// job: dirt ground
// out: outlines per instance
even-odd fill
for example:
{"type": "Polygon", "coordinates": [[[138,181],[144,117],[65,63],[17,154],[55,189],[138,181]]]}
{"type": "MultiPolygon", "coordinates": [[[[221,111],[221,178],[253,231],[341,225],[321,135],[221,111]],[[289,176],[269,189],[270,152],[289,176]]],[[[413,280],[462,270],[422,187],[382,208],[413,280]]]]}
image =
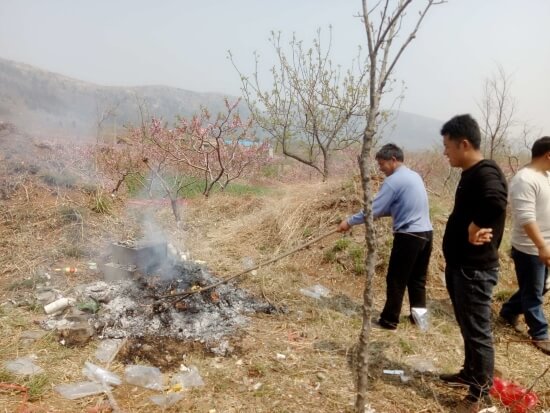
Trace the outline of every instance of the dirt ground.
{"type": "MultiPolygon", "coordinates": [[[[237,285],[282,310],[277,313],[251,315],[248,325],[229,339],[236,350],[226,357],[213,356],[199,344],[147,338],[131,341],[109,368],[121,376],[128,362],[152,363],[162,370],[166,378],[178,371],[178,365],[196,365],[205,385],[184,391],[182,400],[172,407],[160,408],[148,399],[157,392],[123,383],[111,392],[122,412],[353,412],[355,349],[360,327],[363,280],[361,276],[361,254],[365,229],[356,227],[351,235],[333,234],[310,247],[240,278],[237,285]],[[299,290],[319,284],[331,290],[329,298],[317,299],[306,296],[299,290]]],[[[0,367],[0,382],[28,388],[0,387],[0,412],[110,412],[106,395],[96,395],[72,401],[64,399],[52,389],[59,384],[81,381],[84,362],[92,359],[100,340],[94,339],[82,346],[67,347],[51,331],[31,343],[21,338],[28,331],[41,331],[38,323],[47,316],[33,298],[36,287],[46,280],[62,292],[83,283],[101,279],[101,273],[89,268],[88,263],[104,260],[105,248],[113,240],[136,239],[142,235],[138,220],[123,199],[115,199],[108,214],[91,211],[94,195],[80,188],[53,188],[27,174],[12,188],[4,181],[7,193],[0,202],[0,363],[32,354],[45,373],[31,377],[18,377],[0,367]],[[67,274],[55,268],[76,267],[79,272],[67,274]]],[[[184,224],[177,228],[168,206],[155,205],[151,213],[172,244],[195,260],[205,261],[212,272],[222,278],[239,272],[251,262],[259,264],[332,229],[341,219],[359,208],[357,183],[346,179],[322,184],[277,185],[262,195],[233,196],[217,194],[208,199],[192,199],[183,210],[184,224]]],[[[436,240],[428,284],[430,328],[424,333],[408,321],[408,311],[404,311],[402,322],[396,332],[373,329],[370,336],[369,403],[375,412],[452,412],[454,404],[465,395],[465,390],[448,388],[437,381],[437,373],[459,370],[463,356],[461,339],[441,277],[443,266],[440,243],[449,201],[432,198],[436,240]],[[406,378],[385,374],[383,370],[405,370],[406,378]]],[[[535,391],[541,401],[535,411],[550,410],[550,373],[543,375],[550,365],[550,358],[536,350],[523,336],[498,323],[494,325],[497,367],[501,375],[535,391]]],[[[384,272],[391,241],[391,226],[385,221],[378,222],[379,259],[374,293],[376,310],[380,311],[385,297],[384,272]]],[[[503,271],[494,299],[494,314],[515,288],[514,275],[503,244],[503,271]]],[[[545,309],[550,314],[548,298],[545,309]]]]}

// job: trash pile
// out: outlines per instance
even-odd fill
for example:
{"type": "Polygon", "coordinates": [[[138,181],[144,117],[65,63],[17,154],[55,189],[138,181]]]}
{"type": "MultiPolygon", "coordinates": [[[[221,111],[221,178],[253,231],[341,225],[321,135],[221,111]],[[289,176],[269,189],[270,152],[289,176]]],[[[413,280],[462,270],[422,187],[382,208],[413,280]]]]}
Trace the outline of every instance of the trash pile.
{"type": "MultiPolygon", "coordinates": [[[[66,345],[83,344],[95,335],[101,338],[129,338],[162,337],[180,340],[198,341],[217,355],[225,355],[232,350],[224,338],[229,336],[247,321],[246,315],[257,312],[271,313],[275,310],[270,304],[262,302],[230,284],[221,284],[210,290],[188,295],[177,295],[184,291],[196,291],[219,281],[203,265],[196,262],[182,260],[178,254],[171,254],[160,260],[141,260],[149,265],[141,271],[139,265],[132,269],[132,275],[108,282],[100,281],[76,287],[69,297],[43,291],[38,293],[49,317],[41,323],[44,329],[57,331],[66,345]],[[159,264],[152,267],[151,262],[159,264]]],[[[169,252],[171,248],[163,248],[164,253],[169,252]]]]}

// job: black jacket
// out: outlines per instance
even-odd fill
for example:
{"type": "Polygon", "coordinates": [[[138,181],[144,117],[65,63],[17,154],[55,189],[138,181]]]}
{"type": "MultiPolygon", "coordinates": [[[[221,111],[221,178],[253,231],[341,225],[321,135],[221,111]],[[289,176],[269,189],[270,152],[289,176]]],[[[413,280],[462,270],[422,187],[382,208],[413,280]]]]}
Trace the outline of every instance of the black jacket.
{"type": "Polygon", "coordinates": [[[460,268],[484,270],[499,267],[498,249],[501,242],[505,223],[507,199],[507,185],[505,177],[496,163],[491,160],[482,160],[473,166],[463,171],[456,191],[454,208],[448,220],[443,240],[443,251],[447,265],[460,268]],[[493,228],[493,237],[491,242],[480,246],[475,246],[468,241],[468,227],[471,222],[482,228],[493,228]]]}

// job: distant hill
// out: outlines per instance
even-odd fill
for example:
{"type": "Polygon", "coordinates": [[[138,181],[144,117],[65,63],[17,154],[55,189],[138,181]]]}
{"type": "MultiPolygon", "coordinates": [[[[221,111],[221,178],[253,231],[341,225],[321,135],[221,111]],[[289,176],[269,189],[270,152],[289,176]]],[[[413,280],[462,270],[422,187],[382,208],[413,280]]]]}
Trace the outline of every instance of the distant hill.
{"type": "MultiPolygon", "coordinates": [[[[112,87],[97,85],[50,72],[25,64],[0,58],[0,121],[11,122],[21,130],[34,135],[51,135],[94,139],[98,132],[98,124],[103,117],[101,125],[102,136],[120,134],[126,125],[138,124],[142,115],[146,118],[152,116],[161,117],[170,123],[176,120],[176,116],[189,116],[198,112],[201,106],[206,106],[213,114],[224,110],[223,94],[215,93],[201,93],[165,86],[112,87]]],[[[389,125],[384,127],[381,142],[393,142],[410,150],[416,150],[430,148],[440,139],[438,133],[442,121],[405,112],[394,112],[389,125]]],[[[234,101],[237,97],[228,96],[230,101],[234,101]]],[[[241,112],[248,112],[243,108],[241,112]]]]}
{"type": "MultiPolygon", "coordinates": [[[[224,109],[223,95],[215,93],[201,93],[165,86],[113,87],[102,86],[74,79],[39,69],[29,65],[6,60],[0,58],[0,121],[11,122],[21,129],[33,134],[56,134],[94,138],[97,133],[98,120],[107,117],[102,124],[104,130],[118,128],[119,132],[126,125],[139,123],[142,111],[145,117],[152,116],[161,117],[170,122],[174,121],[178,115],[187,116],[197,113],[202,105],[214,113],[224,109]]],[[[229,96],[230,101],[237,98],[229,96]]]]}
{"type": "Polygon", "coordinates": [[[394,111],[387,125],[382,128],[382,136],[380,140],[380,144],[392,142],[411,151],[415,151],[425,149],[430,149],[437,145],[441,142],[440,130],[444,122],[439,120],[407,112],[399,111],[394,111]]]}

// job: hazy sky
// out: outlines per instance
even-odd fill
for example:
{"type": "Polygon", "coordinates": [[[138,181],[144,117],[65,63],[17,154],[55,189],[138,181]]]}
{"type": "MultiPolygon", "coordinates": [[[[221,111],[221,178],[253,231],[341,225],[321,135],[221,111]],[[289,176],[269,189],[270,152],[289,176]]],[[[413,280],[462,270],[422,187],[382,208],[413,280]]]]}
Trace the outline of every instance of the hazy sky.
{"type": "MultiPolygon", "coordinates": [[[[287,40],[294,31],[300,39],[310,40],[319,26],[327,32],[328,25],[333,25],[333,59],[344,66],[355,56],[358,44],[365,46],[366,35],[357,14],[361,8],[360,0],[158,0],[0,0],[0,57],[30,64],[79,79],[105,85],[129,85],[160,84],[203,92],[210,91],[239,95],[240,79],[227,58],[227,49],[232,51],[240,69],[249,75],[253,70],[252,52],[259,51],[263,70],[268,70],[274,53],[268,41],[270,30],[281,31],[287,40]]],[[[512,88],[518,107],[518,120],[529,122],[546,134],[550,134],[550,0],[449,0],[447,4],[435,7],[428,16],[416,39],[405,53],[395,74],[408,87],[400,109],[443,120],[458,113],[477,113],[484,79],[496,71],[496,65],[500,64],[513,80],[512,88]]],[[[413,7],[416,11],[424,1],[415,0],[413,7]]]]}

